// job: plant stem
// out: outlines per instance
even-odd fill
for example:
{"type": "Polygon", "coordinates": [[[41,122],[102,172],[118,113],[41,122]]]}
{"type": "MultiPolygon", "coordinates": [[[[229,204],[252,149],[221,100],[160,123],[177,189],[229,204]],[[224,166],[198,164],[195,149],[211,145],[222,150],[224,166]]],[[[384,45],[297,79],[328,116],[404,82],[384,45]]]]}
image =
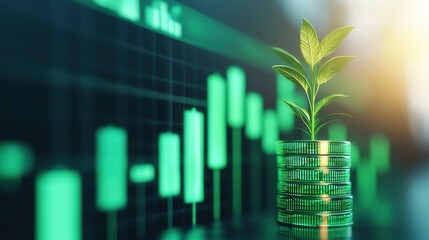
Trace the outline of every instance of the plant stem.
{"type": "Polygon", "coordinates": [[[317,93],[316,92],[316,81],[314,78],[314,68],[315,67],[311,66],[311,80],[312,86],[311,92],[312,94],[310,103],[309,101],[310,109],[310,128],[311,126],[310,132],[311,136],[311,140],[315,140],[315,99],[317,93]]]}

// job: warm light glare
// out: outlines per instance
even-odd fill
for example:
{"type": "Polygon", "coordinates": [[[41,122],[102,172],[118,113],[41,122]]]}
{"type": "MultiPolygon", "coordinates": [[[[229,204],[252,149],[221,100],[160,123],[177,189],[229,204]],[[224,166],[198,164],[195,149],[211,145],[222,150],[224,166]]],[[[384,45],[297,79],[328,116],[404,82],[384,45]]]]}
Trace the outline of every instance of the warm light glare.
{"type": "Polygon", "coordinates": [[[330,142],[322,141],[320,143],[320,154],[328,154],[328,149],[329,151],[328,147],[329,145],[328,143],[330,142]]]}
{"type": "MultiPolygon", "coordinates": [[[[363,67],[377,72],[378,79],[369,79],[373,82],[377,80],[379,86],[388,84],[392,87],[396,87],[398,93],[403,93],[405,98],[398,101],[405,101],[410,126],[413,136],[422,149],[428,149],[429,143],[429,109],[427,105],[427,91],[429,87],[427,61],[429,53],[429,1],[423,0],[398,0],[394,1],[384,0],[377,1],[363,0],[351,0],[344,4],[346,11],[346,23],[356,25],[356,34],[351,34],[351,39],[346,46],[350,49],[366,49],[357,56],[367,65],[363,67]]],[[[380,99],[385,98],[394,91],[390,90],[381,93],[380,99]]]]}

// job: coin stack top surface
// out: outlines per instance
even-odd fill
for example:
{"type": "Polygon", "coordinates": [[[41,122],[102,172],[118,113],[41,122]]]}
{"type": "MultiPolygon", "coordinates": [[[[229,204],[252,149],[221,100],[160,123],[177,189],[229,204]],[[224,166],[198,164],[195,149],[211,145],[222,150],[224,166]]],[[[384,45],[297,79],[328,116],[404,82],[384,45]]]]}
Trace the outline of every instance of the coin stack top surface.
{"type": "Polygon", "coordinates": [[[350,142],[346,141],[279,141],[276,148],[278,172],[277,193],[277,220],[279,224],[312,227],[335,227],[348,226],[353,223],[353,198],[351,192],[350,172],[351,162],[350,156],[351,148],[350,142]]]}

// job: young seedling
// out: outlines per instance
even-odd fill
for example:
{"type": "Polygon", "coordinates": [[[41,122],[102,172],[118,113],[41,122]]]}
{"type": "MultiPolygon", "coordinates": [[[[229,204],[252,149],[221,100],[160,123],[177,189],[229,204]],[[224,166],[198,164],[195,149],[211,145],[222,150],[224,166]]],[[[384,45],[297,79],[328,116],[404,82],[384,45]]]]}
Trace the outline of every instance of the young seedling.
{"type": "Polygon", "coordinates": [[[285,100],[284,101],[302,121],[305,127],[300,129],[310,136],[311,140],[315,140],[319,131],[325,126],[330,123],[339,120],[332,117],[339,116],[351,116],[345,113],[331,113],[324,116],[320,116],[320,111],[332,102],[347,95],[342,94],[333,94],[321,99],[317,101],[317,94],[321,85],[329,81],[353,59],[353,56],[340,56],[334,57],[326,61],[322,65],[322,61],[336,49],[354,27],[350,26],[342,27],[335,30],[330,33],[320,42],[314,27],[304,18],[302,24],[300,31],[300,46],[302,55],[309,70],[307,74],[304,67],[298,59],[286,51],[282,49],[274,47],[272,49],[281,59],[285,61],[286,65],[274,65],[272,68],[289,80],[304,90],[308,101],[309,109],[304,108],[291,101],[285,100]]]}

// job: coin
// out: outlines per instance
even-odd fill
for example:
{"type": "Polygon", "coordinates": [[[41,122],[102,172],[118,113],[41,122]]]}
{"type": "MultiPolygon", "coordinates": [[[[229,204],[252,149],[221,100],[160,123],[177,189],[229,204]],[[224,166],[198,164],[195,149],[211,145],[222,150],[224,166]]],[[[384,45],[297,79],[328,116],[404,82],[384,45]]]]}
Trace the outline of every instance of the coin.
{"type": "Polygon", "coordinates": [[[350,169],[331,169],[327,168],[309,169],[301,169],[293,168],[291,169],[278,169],[278,181],[293,182],[322,182],[333,183],[348,182],[350,179],[350,169]]]}
{"type": "Polygon", "coordinates": [[[310,214],[295,212],[289,212],[278,210],[277,212],[278,214],[277,219],[280,224],[288,224],[300,226],[315,227],[321,227],[319,226],[327,227],[348,226],[353,223],[353,216],[352,212],[337,213],[331,214],[333,213],[328,213],[310,214]]]}
{"type": "Polygon", "coordinates": [[[287,182],[283,182],[279,181],[277,184],[277,188],[278,194],[283,194],[299,196],[343,196],[351,194],[351,182],[333,183],[303,183],[287,182]]]}
{"type": "Polygon", "coordinates": [[[318,168],[322,167],[333,168],[351,168],[351,156],[337,156],[315,155],[277,155],[277,164],[278,168],[318,168]]]}
{"type": "Polygon", "coordinates": [[[278,232],[279,236],[283,237],[287,237],[287,239],[293,238],[294,239],[309,239],[313,240],[328,239],[351,239],[352,235],[352,230],[351,226],[330,228],[322,227],[314,228],[304,227],[285,225],[278,225],[278,232]]]}
{"type": "Polygon", "coordinates": [[[340,197],[316,197],[318,198],[290,196],[284,195],[277,195],[277,204],[278,210],[281,210],[289,212],[295,212],[293,211],[301,212],[322,213],[347,212],[352,210],[353,204],[353,200],[352,196],[340,197]]]}
{"type": "Polygon", "coordinates": [[[282,155],[295,154],[302,154],[306,155],[310,154],[321,155],[351,155],[351,143],[347,141],[306,141],[302,140],[300,141],[294,140],[296,141],[278,141],[277,144],[276,154],[282,155]]]}

